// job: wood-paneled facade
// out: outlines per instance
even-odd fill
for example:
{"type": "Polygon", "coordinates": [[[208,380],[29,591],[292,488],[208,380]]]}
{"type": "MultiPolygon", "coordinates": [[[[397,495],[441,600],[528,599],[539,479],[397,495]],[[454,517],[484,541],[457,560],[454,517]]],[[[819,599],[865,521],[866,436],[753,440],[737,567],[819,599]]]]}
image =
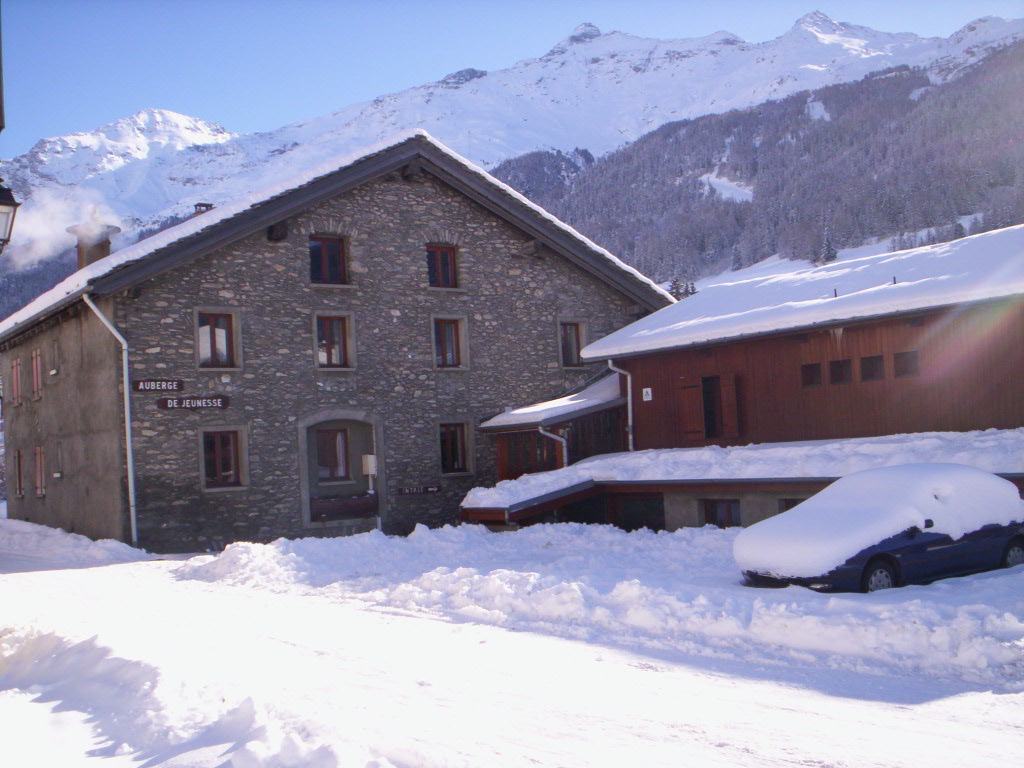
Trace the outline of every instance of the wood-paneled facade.
{"type": "Polygon", "coordinates": [[[616,363],[631,373],[635,448],[646,449],[861,437],[928,431],[963,431],[992,428],[1013,429],[1024,425],[1024,297],[1018,297],[887,316],[616,359],[616,363]]]}

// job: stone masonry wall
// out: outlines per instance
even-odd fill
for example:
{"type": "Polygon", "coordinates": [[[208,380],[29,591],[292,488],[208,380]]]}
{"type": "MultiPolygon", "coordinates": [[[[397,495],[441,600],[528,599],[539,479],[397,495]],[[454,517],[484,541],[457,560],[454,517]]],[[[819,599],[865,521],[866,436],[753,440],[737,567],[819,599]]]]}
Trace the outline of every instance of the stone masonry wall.
{"type": "Polygon", "coordinates": [[[132,378],[183,380],[186,395],[227,394],[231,403],[225,410],[159,411],[157,393],[132,393],[141,546],[164,551],[218,548],[235,539],[266,541],[282,536],[337,535],[352,530],[344,525],[303,522],[299,425],[321,413],[355,414],[377,425],[384,532],[405,534],[418,522],[433,526],[457,521],[458,502],[471,487],[495,482],[494,438],[476,434],[474,425],[506,408],[550,397],[594,374],[595,367],[568,369],[559,366],[558,318],[586,321],[589,341],[631,322],[631,301],[550,251],[528,256],[528,236],[430,176],[405,181],[396,174],[377,179],[289,220],[287,240],[273,243],[261,232],[149,281],[120,301],[117,321],[130,342],[132,378]],[[202,490],[200,429],[240,428],[247,437],[248,482],[240,489],[202,490]],[[198,369],[195,354],[195,309],[234,312],[240,331],[240,366],[227,372],[198,369]],[[355,363],[352,371],[317,370],[314,349],[316,312],[345,314],[352,318],[355,363]],[[311,233],[343,236],[349,247],[350,286],[322,286],[309,283],[308,238],[311,233]],[[456,371],[434,368],[432,317],[461,318],[468,337],[468,364],[456,371]],[[473,455],[470,473],[441,475],[438,423],[466,421],[473,455]],[[424,244],[442,242],[458,246],[459,289],[429,288],[424,244]],[[401,496],[400,487],[440,485],[440,493],[401,496]]]}

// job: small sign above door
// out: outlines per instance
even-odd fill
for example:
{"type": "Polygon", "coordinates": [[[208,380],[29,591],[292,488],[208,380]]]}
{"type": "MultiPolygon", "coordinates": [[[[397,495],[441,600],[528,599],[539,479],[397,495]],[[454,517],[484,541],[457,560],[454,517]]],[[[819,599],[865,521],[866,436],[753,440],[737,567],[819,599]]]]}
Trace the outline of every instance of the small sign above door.
{"type": "Polygon", "coordinates": [[[426,486],[417,486],[399,487],[398,491],[400,495],[419,495],[424,494],[439,493],[442,488],[438,485],[430,485],[426,486]]]}
{"type": "Polygon", "coordinates": [[[184,390],[184,382],[180,380],[142,379],[144,380],[132,380],[132,390],[138,392],[179,392],[184,390]]]}
{"type": "Polygon", "coordinates": [[[210,409],[224,409],[228,407],[229,403],[229,397],[220,395],[219,396],[203,397],[187,397],[173,398],[167,397],[161,398],[156,402],[159,409],[166,410],[187,410],[210,409]]]}

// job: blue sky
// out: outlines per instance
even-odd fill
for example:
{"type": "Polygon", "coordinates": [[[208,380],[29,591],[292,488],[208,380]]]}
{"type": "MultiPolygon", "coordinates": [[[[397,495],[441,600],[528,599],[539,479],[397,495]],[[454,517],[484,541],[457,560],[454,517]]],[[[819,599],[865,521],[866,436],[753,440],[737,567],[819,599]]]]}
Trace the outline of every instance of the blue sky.
{"type": "Polygon", "coordinates": [[[583,21],[600,28],[665,39],[696,37],[726,29],[754,43],[779,36],[804,14],[817,9],[836,19],[891,32],[912,32],[924,36],[948,36],[974,18],[990,15],[1024,19],[1024,0],[626,0],[168,0],[2,0],[4,75],[7,128],[0,138],[0,157],[8,158],[26,151],[40,138],[90,130],[148,107],[169,109],[217,123],[236,133],[266,130],[437,79],[467,66],[493,71],[545,53],[583,21]]]}

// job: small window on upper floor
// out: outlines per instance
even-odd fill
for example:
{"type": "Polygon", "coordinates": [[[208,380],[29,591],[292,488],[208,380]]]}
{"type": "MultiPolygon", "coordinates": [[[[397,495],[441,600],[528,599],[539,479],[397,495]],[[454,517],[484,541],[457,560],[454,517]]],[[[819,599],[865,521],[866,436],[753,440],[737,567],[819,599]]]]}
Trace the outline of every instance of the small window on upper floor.
{"type": "Polygon", "coordinates": [[[11,360],[11,370],[8,389],[9,395],[9,401],[12,406],[20,405],[22,401],[21,376],[21,359],[16,357],[11,360]]]}
{"type": "Polygon", "coordinates": [[[840,384],[851,383],[853,379],[852,361],[849,359],[829,361],[829,378],[830,384],[840,384]]]}
{"type": "Polygon", "coordinates": [[[467,358],[466,351],[465,321],[459,318],[434,318],[433,323],[433,334],[435,367],[441,369],[460,369],[466,367],[467,358]]]}
{"type": "Polygon", "coordinates": [[[31,366],[32,396],[35,400],[42,396],[42,383],[43,379],[42,368],[42,354],[41,349],[32,349],[30,360],[31,366]]]}
{"type": "Polygon", "coordinates": [[[318,368],[337,369],[348,369],[353,367],[351,333],[351,318],[344,315],[317,315],[316,320],[317,350],[317,364],[318,368]]]}
{"type": "Polygon", "coordinates": [[[809,363],[801,366],[801,383],[803,387],[816,387],[822,385],[822,369],[820,363],[809,363]]]}
{"type": "Polygon", "coordinates": [[[349,284],[347,265],[346,243],[341,237],[311,236],[309,242],[310,280],[314,284],[337,285],[349,284]]]}
{"type": "Polygon", "coordinates": [[[893,354],[893,367],[894,377],[901,378],[916,376],[920,373],[919,360],[919,356],[917,351],[906,351],[893,354]]]}
{"type": "Polygon", "coordinates": [[[197,315],[197,360],[200,368],[237,368],[236,331],[236,319],[233,313],[220,313],[199,311],[197,315]]]}
{"type": "Polygon", "coordinates": [[[426,255],[429,286],[437,288],[458,288],[458,281],[456,250],[455,246],[439,245],[426,245],[426,255]]]}
{"type": "Polygon", "coordinates": [[[862,357],[860,360],[860,375],[861,381],[874,381],[883,380],[885,375],[884,357],[881,355],[862,357]]]}
{"type": "Polygon", "coordinates": [[[584,345],[584,328],[582,322],[564,321],[559,323],[560,362],[563,367],[578,367],[584,365],[580,355],[581,350],[584,345]]]}

